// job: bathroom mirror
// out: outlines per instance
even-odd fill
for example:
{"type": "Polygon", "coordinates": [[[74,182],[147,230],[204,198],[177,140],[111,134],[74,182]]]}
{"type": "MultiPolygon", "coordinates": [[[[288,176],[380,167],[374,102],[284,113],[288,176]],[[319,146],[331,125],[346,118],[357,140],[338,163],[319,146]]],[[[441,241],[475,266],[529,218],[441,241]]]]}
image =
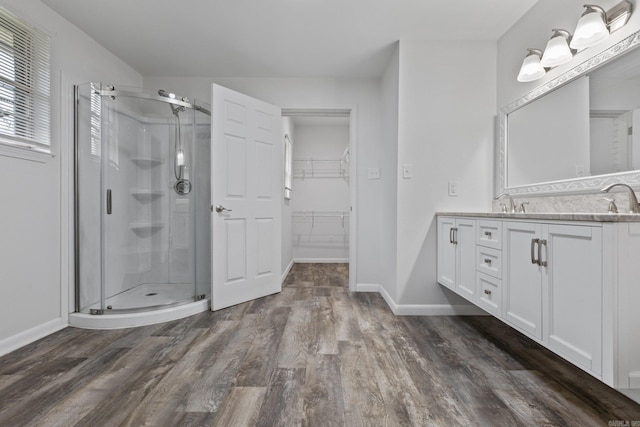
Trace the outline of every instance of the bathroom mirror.
{"type": "Polygon", "coordinates": [[[499,169],[496,178],[496,193],[507,191],[513,195],[544,195],[570,193],[591,192],[611,183],[622,181],[632,185],[640,185],[640,131],[633,133],[634,123],[640,124],[640,48],[640,32],[637,32],[503,108],[499,113],[500,131],[496,163],[499,169]]]}

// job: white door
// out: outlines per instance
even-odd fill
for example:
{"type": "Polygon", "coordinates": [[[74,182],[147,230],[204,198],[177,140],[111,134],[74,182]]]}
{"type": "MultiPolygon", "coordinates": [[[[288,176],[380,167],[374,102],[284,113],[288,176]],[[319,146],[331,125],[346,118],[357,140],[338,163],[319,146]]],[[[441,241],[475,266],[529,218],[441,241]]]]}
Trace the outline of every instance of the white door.
{"type": "Polygon", "coordinates": [[[456,219],[456,248],[457,252],[456,267],[456,288],[459,293],[474,301],[476,285],[476,243],[475,220],[471,219],[456,219]]]}
{"type": "Polygon", "coordinates": [[[455,219],[448,217],[438,217],[437,222],[438,229],[437,240],[437,275],[439,283],[455,291],[456,281],[456,248],[454,243],[455,223],[455,219]]]}
{"type": "Polygon", "coordinates": [[[212,255],[212,309],[217,310],[281,291],[281,214],[283,179],[282,166],[283,150],[280,108],[214,84],[212,88],[212,255]]]}
{"type": "Polygon", "coordinates": [[[504,241],[504,273],[503,280],[507,285],[504,290],[503,297],[503,318],[513,326],[527,334],[541,340],[542,334],[542,267],[532,261],[537,258],[537,241],[541,237],[540,226],[534,223],[505,222],[503,231],[504,241]]]}
{"type": "Polygon", "coordinates": [[[549,224],[546,238],[548,242],[547,286],[542,288],[547,291],[544,307],[547,311],[543,317],[549,321],[545,328],[545,340],[552,349],[588,371],[598,374],[602,372],[602,242],[601,234],[602,230],[598,227],[549,224]]]}

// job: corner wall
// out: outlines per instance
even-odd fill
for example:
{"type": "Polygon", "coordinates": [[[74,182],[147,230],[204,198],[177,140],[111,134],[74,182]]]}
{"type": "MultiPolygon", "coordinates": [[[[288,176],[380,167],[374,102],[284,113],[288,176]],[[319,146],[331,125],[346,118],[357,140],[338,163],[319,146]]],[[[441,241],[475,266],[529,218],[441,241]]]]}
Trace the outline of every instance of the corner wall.
{"type": "Polygon", "coordinates": [[[0,181],[15,184],[3,186],[3,207],[0,211],[0,235],[5,243],[0,249],[0,356],[66,326],[68,313],[73,310],[73,254],[70,250],[73,244],[72,174],[73,144],[73,84],[94,81],[103,81],[115,84],[142,86],[141,75],[39,1],[3,0],[1,5],[27,22],[43,30],[51,36],[52,128],[52,145],[55,156],[43,162],[36,162],[0,155],[0,181]]]}
{"type": "MultiPolygon", "coordinates": [[[[281,238],[282,245],[281,268],[283,282],[293,264],[293,257],[292,216],[293,212],[292,201],[284,198],[284,188],[283,191],[282,222],[282,240],[281,238]]],[[[284,141],[284,135],[289,135],[293,145],[295,144],[295,129],[292,117],[283,117],[283,136],[282,140],[284,141]]]]}
{"type": "Polygon", "coordinates": [[[381,79],[381,102],[382,110],[381,114],[382,130],[381,161],[380,165],[381,171],[381,197],[384,201],[381,206],[380,231],[381,244],[380,249],[380,259],[384,261],[384,266],[380,273],[380,284],[382,292],[387,294],[391,300],[396,300],[397,250],[397,216],[398,128],[399,113],[398,109],[399,93],[399,43],[396,43],[392,57],[381,79]]]}
{"type": "Polygon", "coordinates": [[[461,299],[436,284],[436,223],[434,214],[438,211],[485,211],[491,208],[493,172],[494,117],[496,109],[496,45],[492,42],[460,41],[401,41],[399,52],[399,100],[397,188],[397,281],[395,304],[408,306],[411,314],[443,314],[451,311],[451,306],[468,305],[461,299]],[[457,181],[458,197],[448,196],[448,181],[457,181]],[[413,177],[405,180],[402,175],[403,165],[411,165],[413,177]]]}

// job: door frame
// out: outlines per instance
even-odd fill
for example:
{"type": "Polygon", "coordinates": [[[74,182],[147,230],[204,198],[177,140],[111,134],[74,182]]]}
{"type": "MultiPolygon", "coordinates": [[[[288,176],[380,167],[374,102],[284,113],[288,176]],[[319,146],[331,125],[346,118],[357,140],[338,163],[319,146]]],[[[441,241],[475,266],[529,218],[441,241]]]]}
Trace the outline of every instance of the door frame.
{"type": "Polygon", "coordinates": [[[358,245],[357,232],[357,216],[358,218],[357,200],[357,109],[356,105],[346,104],[348,105],[318,106],[304,106],[286,107],[282,106],[282,117],[293,117],[297,116],[314,117],[349,117],[349,197],[351,211],[349,217],[349,290],[355,292],[357,288],[357,249],[358,245]]]}

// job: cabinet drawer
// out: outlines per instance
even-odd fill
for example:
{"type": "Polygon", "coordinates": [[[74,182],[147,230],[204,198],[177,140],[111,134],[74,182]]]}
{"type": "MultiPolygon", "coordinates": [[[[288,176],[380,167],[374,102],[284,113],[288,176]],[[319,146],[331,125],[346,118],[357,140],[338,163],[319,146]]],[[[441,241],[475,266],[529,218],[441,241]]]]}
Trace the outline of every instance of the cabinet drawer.
{"type": "Polygon", "coordinates": [[[494,316],[500,317],[501,311],[501,292],[502,284],[500,279],[478,272],[477,275],[477,305],[494,316]]]}
{"type": "Polygon", "coordinates": [[[502,228],[499,221],[485,220],[479,220],[477,224],[477,244],[480,245],[496,249],[502,249],[502,228]]]}
{"type": "Polygon", "coordinates": [[[481,246],[477,246],[476,266],[476,270],[499,279],[501,278],[502,270],[502,251],[491,248],[481,246]]]}

